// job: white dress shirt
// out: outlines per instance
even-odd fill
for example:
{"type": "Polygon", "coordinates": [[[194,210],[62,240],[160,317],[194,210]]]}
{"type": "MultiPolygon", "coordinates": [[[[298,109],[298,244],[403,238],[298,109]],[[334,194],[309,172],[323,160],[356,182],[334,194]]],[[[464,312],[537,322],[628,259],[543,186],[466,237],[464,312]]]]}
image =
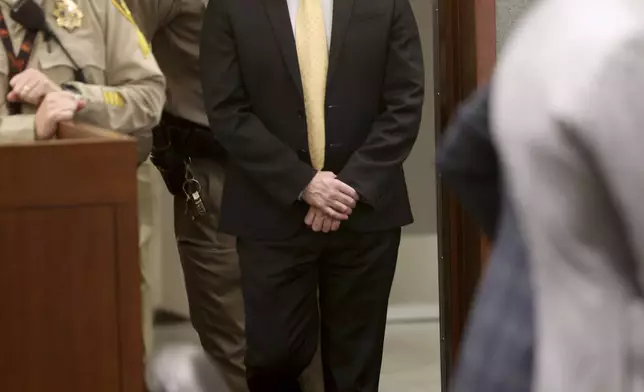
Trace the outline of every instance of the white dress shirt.
{"type": "MultiPolygon", "coordinates": [[[[333,0],[320,0],[322,5],[323,15],[324,13],[325,24],[327,43],[327,47],[330,48],[331,40],[332,27],[333,11],[333,0]]],[[[293,32],[295,37],[296,31],[296,19],[300,3],[300,0],[287,0],[288,8],[290,16],[293,32]]]]}

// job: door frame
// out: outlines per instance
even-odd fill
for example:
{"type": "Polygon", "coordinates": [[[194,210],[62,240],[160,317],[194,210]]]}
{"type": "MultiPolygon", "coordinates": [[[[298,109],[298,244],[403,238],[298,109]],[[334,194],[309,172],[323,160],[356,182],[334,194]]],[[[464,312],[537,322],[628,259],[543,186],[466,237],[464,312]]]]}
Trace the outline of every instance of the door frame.
{"type": "MultiPolygon", "coordinates": [[[[495,0],[433,0],[435,14],[434,55],[435,91],[435,125],[437,146],[444,135],[448,122],[461,101],[467,98],[477,87],[488,81],[496,60],[496,13],[495,0]]],[[[450,191],[444,187],[439,173],[437,173],[440,314],[441,366],[442,390],[447,391],[457,358],[467,316],[488,252],[488,246],[478,227],[462,210],[450,191]]]]}

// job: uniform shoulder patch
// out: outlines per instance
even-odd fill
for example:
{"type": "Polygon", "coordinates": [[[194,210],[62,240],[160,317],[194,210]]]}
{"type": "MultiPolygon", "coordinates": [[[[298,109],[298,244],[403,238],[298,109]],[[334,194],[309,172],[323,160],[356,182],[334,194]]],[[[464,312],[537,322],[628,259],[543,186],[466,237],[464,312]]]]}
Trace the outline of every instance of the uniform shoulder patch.
{"type": "Polygon", "coordinates": [[[132,15],[125,1],[126,0],[111,0],[112,3],[117,10],[135,27],[137,34],[138,38],[138,42],[142,53],[145,58],[149,57],[151,52],[151,48],[149,43],[139,28],[132,15]]]}

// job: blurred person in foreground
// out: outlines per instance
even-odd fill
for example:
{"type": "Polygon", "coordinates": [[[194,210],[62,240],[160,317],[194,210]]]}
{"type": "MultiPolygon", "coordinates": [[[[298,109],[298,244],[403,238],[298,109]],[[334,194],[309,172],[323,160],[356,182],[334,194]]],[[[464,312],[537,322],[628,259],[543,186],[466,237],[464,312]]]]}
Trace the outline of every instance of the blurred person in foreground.
{"type": "Polygon", "coordinates": [[[69,120],[91,124],[137,137],[139,141],[138,197],[139,201],[139,245],[141,253],[144,347],[148,353],[152,345],[152,312],[147,276],[150,260],[152,213],[152,185],[150,181],[151,167],[147,158],[149,152],[150,130],[158,123],[164,101],[165,79],[152,55],[148,44],[142,36],[125,3],[119,0],[56,0],[39,2],[29,1],[0,1],[0,82],[0,141],[9,142],[54,139],[59,122],[69,120]],[[44,17],[45,24],[38,23],[44,17]],[[12,9],[21,10],[14,14],[12,9]]]}
{"type": "Polygon", "coordinates": [[[644,119],[641,96],[644,89],[644,2],[628,0],[544,0],[535,4],[507,45],[498,65],[492,89],[492,131],[530,256],[535,294],[537,335],[534,392],[606,391],[615,392],[644,392],[644,224],[644,177],[643,173],[644,119]]]}
{"type": "Polygon", "coordinates": [[[413,222],[402,166],[418,135],[424,91],[424,70],[417,26],[408,0],[210,0],[204,19],[201,52],[201,70],[206,110],[213,133],[229,154],[222,205],[221,230],[237,236],[246,314],[248,384],[251,391],[301,391],[296,379],[314,355],[320,335],[326,391],[378,391],[388,300],[395,269],[402,226],[413,222]]]}
{"type": "Polygon", "coordinates": [[[489,114],[490,88],[486,85],[473,94],[460,108],[450,124],[443,142],[438,151],[437,166],[442,179],[454,192],[466,211],[470,212],[481,226],[486,236],[493,241],[493,250],[477,291],[474,304],[470,313],[452,386],[454,392],[531,392],[533,368],[534,332],[533,300],[527,251],[517,224],[515,212],[508,198],[498,160],[497,150],[491,137],[489,114]]]}

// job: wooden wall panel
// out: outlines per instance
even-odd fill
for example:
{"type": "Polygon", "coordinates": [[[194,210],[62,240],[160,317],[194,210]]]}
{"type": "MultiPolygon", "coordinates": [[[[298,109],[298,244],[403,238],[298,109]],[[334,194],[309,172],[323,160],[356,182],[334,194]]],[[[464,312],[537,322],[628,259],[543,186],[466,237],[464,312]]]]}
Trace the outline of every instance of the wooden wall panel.
{"type": "MultiPolygon", "coordinates": [[[[436,124],[438,144],[457,105],[468,97],[478,86],[488,81],[494,67],[496,46],[495,0],[435,0],[437,11],[435,48],[437,52],[435,68],[436,78],[436,124]]],[[[457,360],[460,343],[472,301],[488,251],[489,246],[482,237],[479,229],[461,209],[454,197],[443,187],[439,177],[438,185],[439,209],[439,268],[441,303],[441,347],[443,392],[447,390],[457,360]]]]}
{"type": "Polygon", "coordinates": [[[481,85],[488,82],[492,74],[496,61],[496,30],[496,11],[495,0],[475,0],[474,6],[475,20],[476,63],[477,73],[477,84],[481,85]]]}
{"type": "Polygon", "coordinates": [[[0,279],[0,309],[3,343],[0,358],[0,381],[3,390],[20,392],[69,391],[113,392],[121,390],[119,383],[118,340],[116,276],[114,266],[116,262],[114,209],[108,206],[75,208],[0,210],[0,260],[2,264],[0,279]]]}

